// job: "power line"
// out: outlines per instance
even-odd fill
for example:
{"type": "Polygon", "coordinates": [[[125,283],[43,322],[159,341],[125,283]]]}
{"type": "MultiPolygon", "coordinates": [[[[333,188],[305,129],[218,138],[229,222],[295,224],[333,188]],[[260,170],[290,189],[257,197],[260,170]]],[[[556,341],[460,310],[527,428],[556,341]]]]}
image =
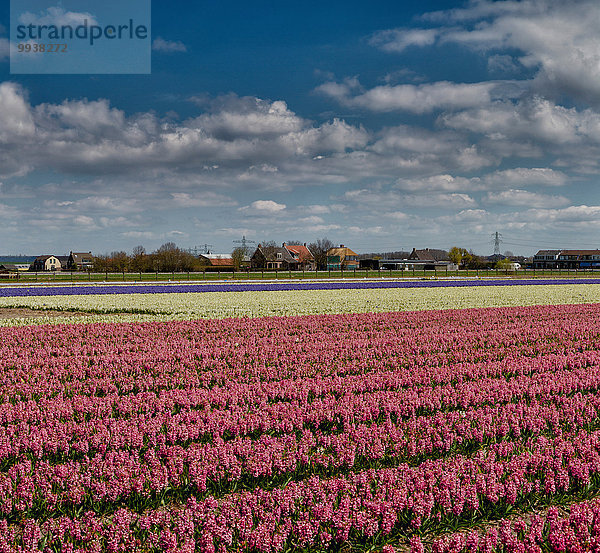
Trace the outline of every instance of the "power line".
{"type": "Polygon", "coordinates": [[[244,250],[245,252],[247,249],[247,245],[250,244],[256,244],[256,241],[247,239],[244,234],[241,240],[233,240],[233,243],[240,244],[241,244],[241,246],[244,250]]]}
{"type": "Polygon", "coordinates": [[[510,244],[515,246],[528,247],[541,247],[555,249],[559,249],[563,248],[567,246],[574,248],[584,248],[595,249],[599,246],[596,244],[584,244],[580,242],[566,242],[562,241],[557,246],[557,242],[543,242],[537,241],[533,242],[525,241],[519,241],[515,240],[505,241],[506,244],[510,244]]]}
{"type": "Polygon", "coordinates": [[[197,257],[200,254],[206,254],[210,253],[210,249],[214,246],[210,244],[204,244],[199,246],[195,246],[186,250],[188,253],[192,254],[197,257]]]}
{"type": "Polygon", "coordinates": [[[500,247],[502,235],[497,231],[496,232],[492,234],[492,239],[494,246],[494,255],[500,255],[500,247]]]}

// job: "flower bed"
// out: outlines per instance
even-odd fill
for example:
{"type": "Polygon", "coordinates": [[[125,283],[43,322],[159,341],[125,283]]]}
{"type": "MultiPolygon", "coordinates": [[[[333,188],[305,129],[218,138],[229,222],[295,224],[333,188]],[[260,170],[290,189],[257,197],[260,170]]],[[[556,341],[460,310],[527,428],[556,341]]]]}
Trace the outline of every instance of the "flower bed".
{"type": "Polygon", "coordinates": [[[81,285],[0,287],[0,297],[58,296],[120,294],[154,294],[177,293],[292,291],[339,290],[368,290],[406,288],[445,288],[490,286],[567,285],[582,284],[580,285],[600,284],[600,278],[580,279],[477,279],[402,281],[383,280],[379,281],[358,280],[338,281],[240,283],[214,284],[154,284],[115,285],[99,284],[81,285]]]}
{"type": "MultiPolygon", "coordinates": [[[[79,323],[121,321],[137,322],[155,320],[256,317],[401,311],[460,308],[555,304],[591,303],[600,301],[600,284],[538,284],[519,286],[472,286],[464,287],[356,289],[232,292],[124,294],[0,297],[0,307],[86,312],[97,314],[93,317],[64,319],[59,321],[79,323]]],[[[18,324],[40,324],[58,322],[54,317],[33,319],[0,320],[0,327],[18,324]]]]}
{"type": "MultiPolygon", "coordinates": [[[[485,524],[513,513],[589,498],[600,491],[600,304],[490,309],[117,324],[64,325],[0,329],[0,544],[5,550],[74,548],[83,551],[270,551],[389,547],[412,543],[414,550],[432,545],[435,551],[474,551],[488,547],[486,533],[455,532],[457,528],[485,524]]],[[[510,521],[495,538],[499,547],[532,533],[510,521]]],[[[584,516],[591,537],[596,509],[591,503],[584,516]]],[[[541,531],[542,546],[554,547],[552,529],[541,531]]],[[[576,513],[559,528],[571,528],[579,519],[576,513]]],[[[559,524],[550,511],[549,528],[559,524]]]]}

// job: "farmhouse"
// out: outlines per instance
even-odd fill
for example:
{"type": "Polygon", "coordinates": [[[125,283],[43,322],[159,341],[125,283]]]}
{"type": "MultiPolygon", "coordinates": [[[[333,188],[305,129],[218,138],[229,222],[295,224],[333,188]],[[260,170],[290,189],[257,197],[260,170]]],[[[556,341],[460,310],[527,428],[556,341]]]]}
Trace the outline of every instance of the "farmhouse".
{"type": "Polygon", "coordinates": [[[61,268],[56,270],[65,270],[63,271],[71,270],[71,263],[70,256],[56,256],[56,257],[59,261],[61,265],[61,268]]]}
{"type": "Polygon", "coordinates": [[[68,268],[75,270],[84,271],[91,270],[93,267],[94,260],[93,256],[91,252],[79,253],[81,252],[70,252],[68,262],[68,268]]]}
{"type": "Polygon", "coordinates": [[[457,268],[450,260],[448,251],[437,249],[414,249],[408,257],[408,261],[412,261],[411,268],[413,267],[428,270],[433,270],[437,267],[447,267],[451,269],[457,268]]]}
{"type": "Polygon", "coordinates": [[[441,250],[429,250],[431,249],[419,250],[413,249],[412,253],[404,252],[406,253],[399,252],[403,257],[383,259],[377,258],[368,258],[360,261],[361,268],[380,270],[422,270],[457,270],[459,267],[448,259],[448,252],[441,250]]]}
{"type": "Polygon", "coordinates": [[[341,244],[339,248],[332,248],[327,251],[327,270],[350,270],[359,268],[358,254],[341,244]]]}
{"type": "Polygon", "coordinates": [[[298,270],[300,263],[285,246],[280,247],[274,246],[267,246],[263,247],[260,243],[251,258],[251,268],[262,269],[294,270],[298,270]]]}
{"type": "Polygon", "coordinates": [[[44,255],[36,257],[31,267],[33,271],[41,272],[42,271],[61,271],[63,268],[59,257],[65,258],[65,256],[44,255]]]}
{"type": "Polygon", "coordinates": [[[298,263],[298,269],[301,270],[311,271],[315,270],[316,266],[316,262],[314,256],[310,251],[305,243],[302,245],[289,245],[283,242],[283,247],[286,248],[291,255],[298,263]]]}
{"type": "Polygon", "coordinates": [[[417,249],[413,248],[412,252],[408,257],[409,260],[414,260],[431,262],[435,262],[450,261],[448,252],[444,250],[436,249],[431,249],[427,248],[423,249],[417,249]]]}

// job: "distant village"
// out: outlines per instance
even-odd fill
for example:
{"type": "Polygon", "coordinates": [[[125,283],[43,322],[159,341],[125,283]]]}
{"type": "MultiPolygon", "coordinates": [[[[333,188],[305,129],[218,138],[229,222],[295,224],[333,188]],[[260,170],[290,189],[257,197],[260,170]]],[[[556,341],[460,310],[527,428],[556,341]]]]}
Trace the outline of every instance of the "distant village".
{"type": "Polygon", "coordinates": [[[152,272],[268,270],[273,271],[304,271],[327,270],[331,271],[376,270],[442,270],[506,268],[513,270],[524,269],[600,269],[600,250],[575,250],[569,249],[539,250],[533,257],[513,256],[510,252],[483,257],[463,248],[453,247],[449,251],[429,248],[380,253],[358,254],[345,244],[335,245],[325,238],[310,244],[297,242],[285,242],[279,246],[274,241],[258,244],[254,249],[248,246],[244,237],[244,245],[236,248],[230,253],[214,253],[208,250],[202,253],[177,247],[174,243],[166,243],[150,254],[141,246],[137,246],[131,255],[123,251],[95,255],[90,252],[71,252],[67,255],[49,254],[31,257],[25,256],[0,256],[0,274],[18,273],[23,271],[40,272],[74,271],[95,272],[152,272]]]}

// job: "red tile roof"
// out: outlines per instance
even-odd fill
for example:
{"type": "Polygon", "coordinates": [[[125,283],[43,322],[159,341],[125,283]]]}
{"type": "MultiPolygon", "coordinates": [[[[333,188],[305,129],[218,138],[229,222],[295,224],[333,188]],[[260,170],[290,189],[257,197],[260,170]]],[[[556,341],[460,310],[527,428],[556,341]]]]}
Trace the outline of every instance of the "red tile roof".
{"type": "Polygon", "coordinates": [[[291,252],[297,255],[300,262],[309,261],[314,261],[314,257],[310,251],[306,246],[302,245],[287,245],[286,243],[285,247],[291,252]]]}
{"type": "Polygon", "coordinates": [[[209,259],[210,265],[213,266],[233,266],[233,259],[231,258],[221,258],[219,259],[209,259]]]}

